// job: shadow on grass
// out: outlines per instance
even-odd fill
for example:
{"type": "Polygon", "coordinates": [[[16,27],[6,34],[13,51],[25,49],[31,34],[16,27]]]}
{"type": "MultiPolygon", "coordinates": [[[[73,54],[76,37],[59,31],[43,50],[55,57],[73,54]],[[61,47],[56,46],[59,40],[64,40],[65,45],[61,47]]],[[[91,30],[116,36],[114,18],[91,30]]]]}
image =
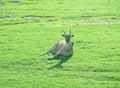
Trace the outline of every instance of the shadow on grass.
{"type": "Polygon", "coordinates": [[[47,69],[49,70],[54,68],[58,68],[59,69],[63,68],[62,64],[68,61],[71,57],[72,56],[61,56],[58,58],[53,60],[60,60],[60,62],[53,66],[47,69]]]}

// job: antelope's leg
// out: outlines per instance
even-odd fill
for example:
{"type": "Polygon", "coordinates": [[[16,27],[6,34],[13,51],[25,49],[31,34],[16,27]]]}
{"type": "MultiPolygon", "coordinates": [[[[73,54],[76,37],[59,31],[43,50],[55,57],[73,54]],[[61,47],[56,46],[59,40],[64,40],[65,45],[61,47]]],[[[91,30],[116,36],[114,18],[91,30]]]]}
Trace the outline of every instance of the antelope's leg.
{"type": "Polygon", "coordinates": [[[42,56],[46,54],[47,54],[51,53],[48,51],[42,54],[39,55],[42,56]]]}
{"type": "Polygon", "coordinates": [[[57,53],[52,57],[47,59],[49,60],[52,60],[58,58],[56,57],[60,56],[60,53],[59,52],[57,53]]]}
{"type": "Polygon", "coordinates": [[[53,46],[51,49],[44,53],[39,56],[42,56],[46,54],[53,53],[55,51],[56,47],[57,46],[53,46]]]}

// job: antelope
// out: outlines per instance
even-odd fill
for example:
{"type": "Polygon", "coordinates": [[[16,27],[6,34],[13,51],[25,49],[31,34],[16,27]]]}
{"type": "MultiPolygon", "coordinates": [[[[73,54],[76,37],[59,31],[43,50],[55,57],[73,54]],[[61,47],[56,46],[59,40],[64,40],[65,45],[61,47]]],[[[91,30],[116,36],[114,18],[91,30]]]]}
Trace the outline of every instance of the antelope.
{"type": "Polygon", "coordinates": [[[75,36],[71,34],[71,29],[70,31],[68,35],[67,35],[65,31],[63,29],[63,33],[65,33],[60,36],[62,36],[66,39],[65,40],[61,40],[61,41],[55,44],[54,45],[51,49],[44,53],[39,56],[42,56],[46,54],[51,54],[55,56],[52,57],[47,59],[50,60],[55,59],[59,56],[72,56],[73,54],[73,46],[74,42],[70,40],[71,38],[71,37],[75,36]]]}

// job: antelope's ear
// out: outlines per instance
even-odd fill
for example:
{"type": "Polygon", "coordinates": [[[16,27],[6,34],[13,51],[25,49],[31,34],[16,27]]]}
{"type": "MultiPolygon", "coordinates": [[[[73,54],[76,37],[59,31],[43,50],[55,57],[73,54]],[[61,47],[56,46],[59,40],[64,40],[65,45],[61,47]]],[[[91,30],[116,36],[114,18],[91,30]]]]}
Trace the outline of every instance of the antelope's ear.
{"type": "Polygon", "coordinates": [[[60,35],[64,37],[66,35],[62,34],[60,35]]]}
{"type": "Polygon", "coordinates": [[[74,35],[71,35],[72,38],[74,35]]]}

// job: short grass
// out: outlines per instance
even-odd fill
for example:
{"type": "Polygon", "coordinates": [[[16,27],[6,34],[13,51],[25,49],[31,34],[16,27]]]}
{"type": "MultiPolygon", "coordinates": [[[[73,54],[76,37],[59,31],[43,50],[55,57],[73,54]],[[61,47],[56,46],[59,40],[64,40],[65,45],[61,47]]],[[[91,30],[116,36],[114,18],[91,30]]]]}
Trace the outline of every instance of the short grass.
{"type": "Polygon", "coordinates": [[[20,0],[20,2],[13,2],[16,0],[0,0],[0,88],[119,88],[120,86],[120,0],[20,0]],[[55,60],[47,60],[47,58],[51,56],[47,55],[40,57],[39,55],[44,52],[48,50],[53,44],[63,39],[60,35],[61,35],[63,29],[69,33],[69,29],[72,29],[72,33],[75,35],[72,39],[74,42],[74,54],[71,58],[64,60],[65,59],[55,60]]]}

